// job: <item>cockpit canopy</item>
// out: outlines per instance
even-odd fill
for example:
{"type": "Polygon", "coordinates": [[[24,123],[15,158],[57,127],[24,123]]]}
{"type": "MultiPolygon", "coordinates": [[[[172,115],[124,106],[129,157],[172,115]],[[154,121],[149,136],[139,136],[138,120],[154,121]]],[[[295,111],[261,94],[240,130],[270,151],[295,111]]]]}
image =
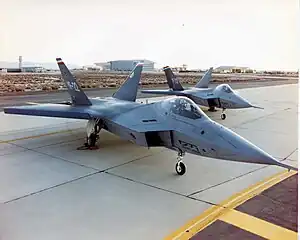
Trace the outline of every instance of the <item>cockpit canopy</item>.
{"type": "Polygon", "coordinates": [[[221,90],[223,92],[229,93],[233,93],[233,89],[227,84],[222,84],[216,87],[221,90]]]}
{"type": "Polygon", "coordinates": [[[202,110],[200,109],[198,105],[193,102],[193,101],[186,97],[175,97],[165,100],[164,103],[165,107],[169,109],[170,113],[184,117],[191,119],[198,119],[206,116],[202,110]]]}

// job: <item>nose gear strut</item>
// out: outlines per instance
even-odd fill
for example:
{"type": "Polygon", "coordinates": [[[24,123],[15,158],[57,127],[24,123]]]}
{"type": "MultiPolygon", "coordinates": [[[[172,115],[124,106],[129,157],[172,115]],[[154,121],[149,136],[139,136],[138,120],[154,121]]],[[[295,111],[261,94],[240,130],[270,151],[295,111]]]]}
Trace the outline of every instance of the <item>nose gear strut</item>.
{"type": "Polygon", "coordinates": [[[185,154],[186,153],[181,150],[180,151],[179,149],[178,154],[177,160],[178,160],[175,166],[175,169],[178,175],[184,175],[186,171],[186,167],[182,160],[183,160],[183,157],[185,154]]]}

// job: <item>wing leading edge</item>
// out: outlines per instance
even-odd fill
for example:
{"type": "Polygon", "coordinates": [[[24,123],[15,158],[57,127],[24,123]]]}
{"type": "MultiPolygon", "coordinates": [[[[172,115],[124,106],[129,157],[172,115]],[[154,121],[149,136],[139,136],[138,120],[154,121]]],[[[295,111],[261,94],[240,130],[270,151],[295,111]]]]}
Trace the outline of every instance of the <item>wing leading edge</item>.
{"type": "Polygon", "coordinates": [[[141,90],[141,93],[153,94],[168,95],[173,95],[184,96],[185,94],[181,91],[165,90],[141,90]]]}
{"type": "Polygon", "coordinates": [[[25,106],[15,107],[10,107],[4,108],[4,113],[8,114],[27,115],[35,116],[52,117],[62,118],[83,119],[89,119],[91,118],[91,114],[90,114],[88,109],[86,108],[67,105],[61,104],[40,104],[36,105],[25,106]]]}

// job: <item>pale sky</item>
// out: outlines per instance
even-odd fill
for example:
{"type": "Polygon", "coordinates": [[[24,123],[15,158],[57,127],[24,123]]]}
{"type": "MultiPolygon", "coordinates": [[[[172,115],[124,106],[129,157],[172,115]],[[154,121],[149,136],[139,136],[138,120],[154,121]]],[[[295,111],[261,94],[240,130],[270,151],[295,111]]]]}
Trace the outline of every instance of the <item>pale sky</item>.
{"type": "Polygon", "coordinates": [[[141,58],[155,61],[158,67],[166,65],[176,66],[186,64],[191,68],[203,68],[216,67],[220,65],[232,65],[252,67],[258,69],[272,69],[295,70],[299,68],[297,40],[298,36],[298,11],[299,5],[297,0],[184,0],[180,1],[170,0],[126,0],[87,0],[83,1],[69,0],[1,0],[0,21],[0,61],[17,61],[19,55],[23,56],[23,61],[46,62],[52,62],[57,57],[62,57],[66,63],[82,65],[88,65],[93,63],[112,60],[141,58]]]}

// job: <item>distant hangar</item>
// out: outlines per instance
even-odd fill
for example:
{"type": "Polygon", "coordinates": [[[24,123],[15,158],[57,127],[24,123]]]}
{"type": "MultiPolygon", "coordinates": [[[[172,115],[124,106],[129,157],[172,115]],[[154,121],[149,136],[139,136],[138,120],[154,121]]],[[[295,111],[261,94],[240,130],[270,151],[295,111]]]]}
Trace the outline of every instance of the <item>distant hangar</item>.
{"type": "Polygon", "coordinates": [[[215,68],[213,72],[226,73],[253,73],[256,71],[252,69],[251,69],[248,67],[232,66],[220,66],[216,68],[215,68]]]}
{"type": "Polygon", "coordinates": [[[155,62],[149,60],[143,59],[137,59],[133,60],[115,60],[104,63],[95,63],[95,65],[100,66],[104,69],[102,70],[119,71],[132,71],[136,64],[140,62],[144,63],[143,70],[144,71],[148,72],[147,71],[151,72],[156,70],[155,69],[154,66],[155,62]]]}

